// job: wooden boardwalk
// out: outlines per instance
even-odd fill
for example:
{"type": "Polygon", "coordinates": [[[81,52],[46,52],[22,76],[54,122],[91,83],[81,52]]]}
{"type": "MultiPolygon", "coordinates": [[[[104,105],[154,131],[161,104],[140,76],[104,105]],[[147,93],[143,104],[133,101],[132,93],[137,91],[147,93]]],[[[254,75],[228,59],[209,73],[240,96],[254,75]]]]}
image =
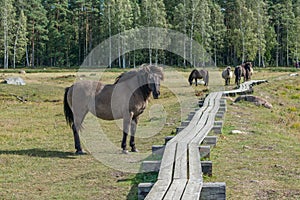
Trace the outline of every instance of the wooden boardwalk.
{"type": "Polygon", "coordinates": [[[241,84],[240,89],[222,92],[214,92],[209,94],[205,99],[200,109],[196,111],[188,125],[184,128],[174,137],[165,144],[163,156],[161,162],[155,162],[155,164],[160,164],[158,178],[156,184],[147,184],[148,190],[143,190],[143,183],[139,185],[139,199],[154,200],[173,200],[180,199],[184,200],[215,199],[226,199],[225,183],[205,184],[202,176],[203,172],[199,148],[201,144],[212,130],[223,124],[221,123],[216,123],[216,117],[222,117],[226,109],[226,101],[221,97],[223,96],[241,94],[252,92],[252,85],[265,82],[263,79],[258,81],[251,81],[241,84]],[[146,194],[150,187],[151,188],[150,192],[146,194]],[[204,192],[204,187],[206,191],[204,192]]]}

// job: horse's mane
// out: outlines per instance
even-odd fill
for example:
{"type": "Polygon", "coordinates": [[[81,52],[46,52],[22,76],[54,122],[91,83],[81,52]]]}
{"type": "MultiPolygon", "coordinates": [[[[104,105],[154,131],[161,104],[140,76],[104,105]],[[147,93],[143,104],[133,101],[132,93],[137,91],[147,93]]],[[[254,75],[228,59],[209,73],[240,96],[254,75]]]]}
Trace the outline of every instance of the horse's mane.
{"type": "Polygon", "coordinates": [[[115,80],[114,84],[116,84],[129,79],[135,76],[136,74],[137,76],[137,71],[135,70],[130,70],[132,71],[122,73],[122,74],[118,76],[115,80]]]}
{"type": "Polygon", "coordinates": [[[133,70],[126,72],[123,73],[116,78],[114,84],[116,84],[127,80],[135,76],[138,76],[148,74],[154,74],[159,75],[162,81],[164,79],[164,75],[162,69],[162,68],[154,66],[155,65],[147,65],[143,64],[139,69],[135,70],[133,70]]]}

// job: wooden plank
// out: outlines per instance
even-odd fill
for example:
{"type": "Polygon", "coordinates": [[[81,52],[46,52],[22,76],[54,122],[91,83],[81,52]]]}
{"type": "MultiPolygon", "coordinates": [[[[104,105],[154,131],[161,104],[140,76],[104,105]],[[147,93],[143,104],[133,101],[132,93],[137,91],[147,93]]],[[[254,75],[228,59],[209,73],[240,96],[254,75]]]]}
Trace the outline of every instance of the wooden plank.
{"type": "Polygon", "coordinates": [[[188,149],[189,147],[189,178],[188,183],[183,194],[182,199],[195,200],[200,198],[201,186],[202,188],[203,181],[201,165],[199,149],[199,146],[196,144],[189,144],[188,149]]]}
{"type": "Polygon", "coordinates": [[[157,182],[155,183],[150,191],[146,197],[145,200],[162,200],[164,197],[167,190],[168,189],[171,182],[172,181],[162,180],[157,180],[157,182]]]}
{"type": "Polygon", "coordinates": [[[191,142],[192,143],[196,144],[200,144],[211,130],[213,127],[215,119],[215,117],[218,111],[220,103],[220,100],[222,96],[222,94],[221,92],[217,92],[214,97],[215,97],[214,101],[213,102],[212,108],[210,111],[209,115],[207,116],[207,120],[205,126],[200,129],[197,130],[199,130],[197,133],[197,134],[191,142]]]}
{"type": "Polygon", "coordinates": [[[177,179],[173,180],[173,181],[164,198],[164,200],[180,200],[181,198],[187,183],[187,179],[177,179]]]}
{"type": "Polygon", "coordinates": [[[175,161],[175,156],[176,148],[177,144],[175,143],[167,143],[161,163],[160,172],[159,170],[158,180],[172,180],[174,163],[175,161]]]}
{"type": "Polygon", "coordinates": [[[199,145],[197,144],[190,143],[188,147],[189,149],[189,177],[188,175],[189,180],[192,180],[203,181],[202,175],[201,162],[200,160],[199,145]]]}
{"type": "Polygon", "coordinates": [[[195,130],[195,126],[197,125],[199,120],[204,112],[207,108],[209,104],[210,100],[210,98],[207,98],[211,95],[207,95],[209,96],[206,98],[202,107],[197,111],[196,112],[194,116],[191,120],[187,127],[186,127],[176,135],[174,139],[171,141],[169,142],[173,142],[175,143],[180,141],[188,135],[195,130]]]}
{"type": "Polygon", "coordinates": [[[177,144],[176,155],[175,159],[175,163],[174,174],[173,179],[187,179],[187,172],[188,174],[187,167],[187,157],[188,151],[187,144],[185,143],[180,143],[182,142],[178,143],[177,144]]]}
{"type": "Polygon", "coordinates": [[[186,133],[184,137],[176,138],[175,137],[175,141],[177,141],[189,143],[197,134],[198,130],[201,130],[205,124],[207,120],[206,119],[209,115],[210,110],[213,108],[214,102],[214,98],[215,98],[217,94],[215,93],[211,93],[211,95],[208,95],[207,107],[206,108],[202,110],[200,109],[199,111],[201,110],[201,115],[196,115],[199,113],[196,113],[195,118],[192,119],[194,125],[195,123],[197,124],[193,126],[191,130],[187,129],[186,131],[185,129],[180,132],[182,133],[185,131],[186,133]]]}
{"type": "Polygon", "coordinates": [[[188,182],[182,197],[182,200],[199,200],[203,183],[202,181],[198,180],[191,180],[191,178],[188,182]]]}

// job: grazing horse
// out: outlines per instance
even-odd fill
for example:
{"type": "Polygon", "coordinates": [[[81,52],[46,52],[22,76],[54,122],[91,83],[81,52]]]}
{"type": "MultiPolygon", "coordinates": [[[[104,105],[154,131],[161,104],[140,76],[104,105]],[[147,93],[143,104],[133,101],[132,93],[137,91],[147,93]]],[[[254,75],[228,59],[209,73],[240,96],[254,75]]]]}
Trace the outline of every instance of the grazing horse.
{"type": "Polygon", "coordinates": [[[205,84],[203,85],[208,86],[209,78],[209,74],[207,70],[202,70],[204,69],[198,70],[194,69],[190,74],[188,80],[188,81],[190,84],[191,86],[194,78],[195,79],[195,83],[197,87],[197,79],[203,79],[203,80],[205,84]]]}
{"type": "Polygon", "coordinates": [[[135,146],[134,137],[139,116],[145,109],[151,94],[152,93],[154,99],[158,98],[160,94],[160,82],[164,78],[162,68],[151,65],[145,65],[137,70],[132,70],[122,74],[116,78],[115,84],[104,84],[99,81],[82,81],[74,83],[71,87],[66,88],[64,96],[64,112],[67,123],[69,124],[73,131],[76,153],[81,155],[83,152],[80,143],[80,138],[78,133],[82,127],[82,123],[87,113],[90,112],[97,117],[106,120],[123,119],[123,137],[121,145],[122,151],[124,153],[128,153],[126,146],[126,140],[130,128],[131,135],[130,140],[131,152],[138,152],[135,146]]]}
{"type": "Polygon", "coordinates": [[[231,67],[229,66],[224,70],[223,70],[222,74],[222,78],[226,79],[225,80],[225,85],[230,85],[230,80],[233,76],[233,72],[231,71],[231,67]]]}

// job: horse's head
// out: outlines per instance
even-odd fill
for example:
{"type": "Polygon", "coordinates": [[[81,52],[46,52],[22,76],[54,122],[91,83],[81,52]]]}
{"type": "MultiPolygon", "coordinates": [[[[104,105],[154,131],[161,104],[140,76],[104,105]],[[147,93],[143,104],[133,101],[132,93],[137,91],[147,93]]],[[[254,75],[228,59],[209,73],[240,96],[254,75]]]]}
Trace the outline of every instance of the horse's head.
{"type": "Polygon", "coordinates": [[[195,69],[190,73],[188,80],[189,84],[190,84],[191,87],[192,85],[193,79],[197,76],[194,74],[198,71],[195,69]]]}
{"type": "Polygon", "coordinates": [[[160,94],[160,82],[161,78],[155,74],[150,74],[148,79],[148,83],[149,87],[152,92],[152,94],[154,99],[158,99],[158,98],[160,94]]]}
{"type": "Polygon", "coordinates": [[[145,69],[147,76],[147,82],[149,90],[151,91],[154,99],[158,99],[158,98],[160,94],[160,81],[163,80],[164,77],[163,72],[161,67],[157,67],[153,65],[150,65],[143,68],[145,69]]]}
{"type": "Polygon", "coordinates": [[[227,66],[226,71],[228,76],[230,76],[231,71],[231,67],[229,66],[227,66]]]}

